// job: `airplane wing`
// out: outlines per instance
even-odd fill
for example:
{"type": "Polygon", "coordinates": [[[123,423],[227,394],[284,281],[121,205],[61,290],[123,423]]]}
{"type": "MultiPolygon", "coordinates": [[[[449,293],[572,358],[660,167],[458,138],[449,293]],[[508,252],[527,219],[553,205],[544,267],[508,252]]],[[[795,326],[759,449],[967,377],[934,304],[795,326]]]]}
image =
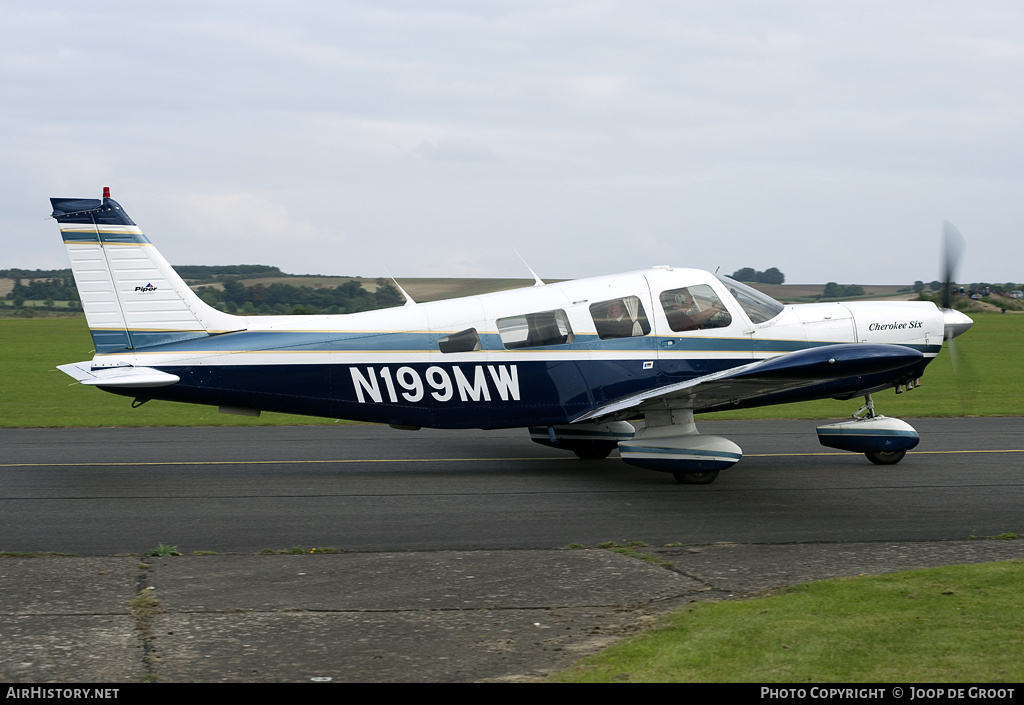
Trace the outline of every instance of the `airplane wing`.
{"type": "MultiPolygon", "coordinates": [[[[918,351],[901,345],[837,344],[806,349],[769,358],[625,397],[580,416],[573,423],[593,420],[632,410],[641,411],[662,408],[691,408],[696,411],[722,410],[754,399],[774,396],[812,387],[824,387],[830,391],[817,396],[827,397],[836,394],[858,394],[858,390],[878,385],[877,376],[893,371],[893,382],[922,362],[924,355],[918,351]],[[870,382],[860,383],[863,378],[872,378],[870,382]]],[[[795,397],[787,401],[800,401],[795,397]]]]}

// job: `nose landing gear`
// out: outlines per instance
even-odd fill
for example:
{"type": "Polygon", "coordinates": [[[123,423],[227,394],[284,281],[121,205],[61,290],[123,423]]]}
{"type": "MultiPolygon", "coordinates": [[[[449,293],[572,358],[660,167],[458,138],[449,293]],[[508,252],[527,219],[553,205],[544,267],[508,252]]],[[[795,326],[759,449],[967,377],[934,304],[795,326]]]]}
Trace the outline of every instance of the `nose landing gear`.
{"type": "Polygon", "coordinates": [[[856,452],[862,452],[872,463],[880,465],[892,465],[898,463],[905,457],[907,450],[911,449],[919,443],[919,435],[913,427],[904,421],[875,414],[873,400],[870,394],[865,396],[865,403],[853,416],[853,420],[834,424],[818,426],[817,431],[819,441],[823,446],[856,452]]]}

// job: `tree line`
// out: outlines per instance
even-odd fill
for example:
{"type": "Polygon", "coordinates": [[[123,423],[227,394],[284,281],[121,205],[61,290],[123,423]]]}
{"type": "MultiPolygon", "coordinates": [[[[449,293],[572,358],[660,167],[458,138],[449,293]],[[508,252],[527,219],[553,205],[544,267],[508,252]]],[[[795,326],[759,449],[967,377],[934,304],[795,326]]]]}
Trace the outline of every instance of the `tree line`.
{"type": "Polygon", "coordinates": [[[28,284],[23,284],[21,278],[14,278],[13,290],[4,297],[11,302],[17,308],[21,308],[26,300],[43,301],[62,301],[68,301],[80,305],[79,295],[69,269],[67,274],[46,280],[30,280],[28,284]]]}
{"type": "Polygon", "coordinates": [[[730,277],[734,280],[747,283],[783,284],[785,280],[785,275],[778,268],[772,267],[762,272],[749,267],[745,267],[734,272],[730,277]]]}
{"type": "MultiPolygon", "coordinates": [[[[196,287],[196,293],[210,306],[233,313],[275,315],[294,314],[327,314],[350,313],[402,305],[405,300],[392,283],[382,278],[377,278],[375,291],[369,291],[356,279],[350,278],[333,287],[298,286],[284,283],[246,285],[239,280],[243,277],[289,277],[276,267],[261,265],[197,266],[185,265],[173,268],[188,282],[209,281],[210,285],[196,287]]],[[[13,288],[0,302],[0,307],[17,309],[26,316],[39,311],[77,312],[82,310],[80,298],[70,269],[60,270],[40,270],[9,269],[0,271],[0,278],[14,279],[13,288]]]]}
{"type": "Polygon", "coordinates": [[[323,287],[297,286],[281,283],[267,285],[257,282],[249,287],[237,280],[222,281],[222,289],[209,286],[197,287],[196,292],[205,302],[214,307],[231,313],[260,314],[328,314],[351,313],[402,305],[405,299],[392,283],[382,278],[377,278],[375,291],[371,292],[364,288],[358,280],[351,279],[335,287],[323,287]]]}

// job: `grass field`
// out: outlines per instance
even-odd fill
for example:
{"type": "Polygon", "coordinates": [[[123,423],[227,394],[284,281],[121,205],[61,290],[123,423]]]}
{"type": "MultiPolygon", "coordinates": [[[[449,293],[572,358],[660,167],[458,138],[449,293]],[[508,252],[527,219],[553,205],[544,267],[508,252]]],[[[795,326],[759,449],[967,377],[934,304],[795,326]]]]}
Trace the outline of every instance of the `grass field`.
{"type": "Polygon", "coordinates": [[[111,394],[83,386],[56,369],[57,365],[91,359],[93,344],[84,318],[42,318],[38,319],[0,319],[3,363],[0,373],[0,427],[113,427],[136,426],[241,426],[264,425],[331,424],[335,420],[267,413],[258,418],[220,414],[215,407],[151,401],[135,409],[131,408],[131,398],[111,394]]]}
{"type": "Polygon", "coordinates": [[[1018,608],[1020,583],[1024,576],[1024,561],[1006,561],[819,582],[792,587],[775,596],[755,600],[692,604],[665,617],[655,629],[620,643],[550,678],[555,682],[640,682],[799,683],[809,690],[814,683],[1020,683],[1024,677],[1024,612],[1018,608]]]}
{"type": "MultiPolygon", "coordinates": [[[[154,401],[132,410],[131,399],[84,387],[55,369],[58,365],[92,358],[92,342],[83,318],[41,318],[37,319],[0,319],[3,363],[0,373],[0,427],[58,427],[335,424],[335,420],[267,413],[258,418],[218,414],[215,408],[154,401]]],[[[993,416],[1024,415],[1024,368],[1020,356],[1020,344],[1024,337],[1024,314],[992,314],[975,314],[976,325],[965,335],[956,340],[958,366],[955,374],[947,349],[927,369],[922,387],[898,396],[890,392],[875,396],[878,412],[893,417],[939,416],[993,416]]],[[[754,418],[840,418],[853,413],[861,403],[856,400],[841,402],[826,400],[706,415],[699,418],[749,419],[754,418]]]]}

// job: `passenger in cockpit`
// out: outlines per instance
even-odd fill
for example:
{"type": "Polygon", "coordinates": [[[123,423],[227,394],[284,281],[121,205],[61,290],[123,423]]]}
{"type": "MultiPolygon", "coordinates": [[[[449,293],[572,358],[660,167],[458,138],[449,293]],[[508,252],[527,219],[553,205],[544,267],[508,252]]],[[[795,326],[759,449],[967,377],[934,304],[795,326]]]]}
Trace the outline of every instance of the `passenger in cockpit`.
{"type": "Polygon", "coordinates": [[[606,312],[606,318],[602,321],[601,332],[601,338],[618,338],[629,337],[633,335],[633,324],[622,300],[616,299],[609,302],[606,312]]]}

